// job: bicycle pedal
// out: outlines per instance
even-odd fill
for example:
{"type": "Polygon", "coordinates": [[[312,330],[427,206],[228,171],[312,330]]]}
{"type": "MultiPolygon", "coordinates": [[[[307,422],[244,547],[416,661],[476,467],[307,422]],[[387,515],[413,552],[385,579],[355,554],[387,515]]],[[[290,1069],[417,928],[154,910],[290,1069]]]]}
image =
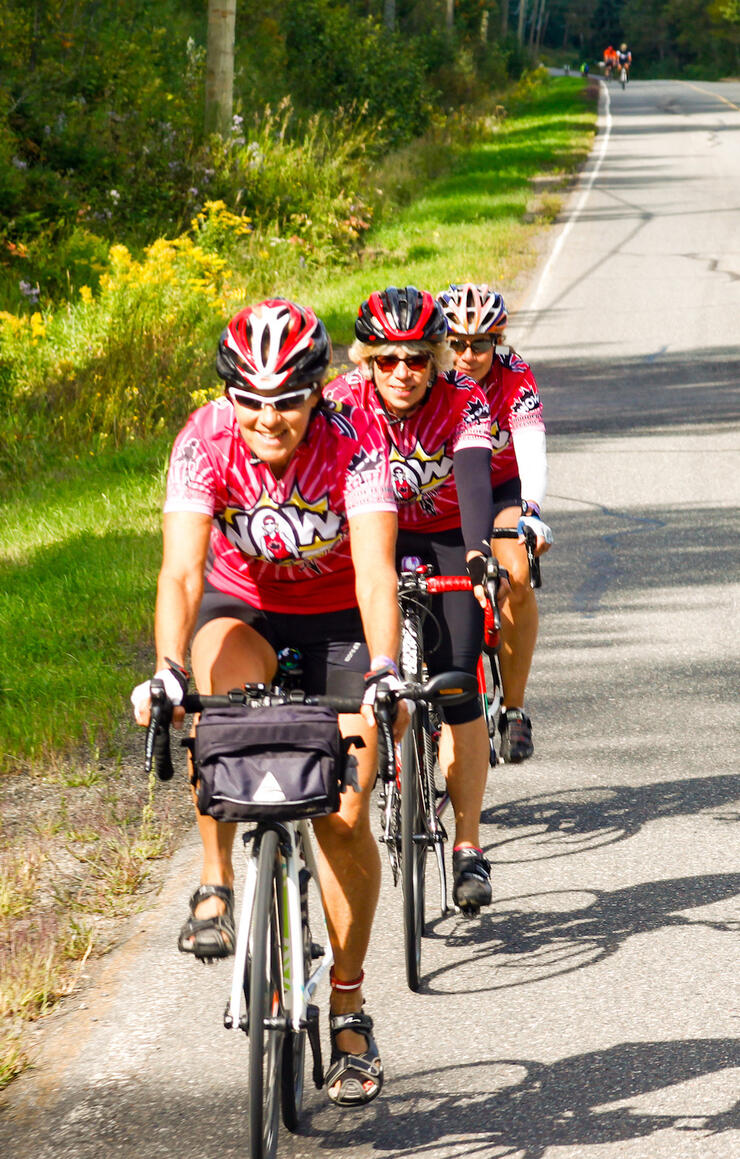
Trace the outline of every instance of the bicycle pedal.
{"type": "Polygon", "coordinates": [[[477,917],[480,912],[480,906],[468,905],[463,907],[455,905],[454,910],[466,918],[470,918],[477,917]]]}

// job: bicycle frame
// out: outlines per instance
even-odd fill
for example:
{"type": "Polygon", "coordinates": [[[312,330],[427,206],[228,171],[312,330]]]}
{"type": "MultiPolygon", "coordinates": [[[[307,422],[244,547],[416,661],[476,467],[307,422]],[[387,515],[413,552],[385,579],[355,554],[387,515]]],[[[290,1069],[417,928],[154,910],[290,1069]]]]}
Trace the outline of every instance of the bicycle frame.
{"type": "MultiPolygon", "coordinates": [[[[264,824],[244,834],[245,845],[253,843],[253,850],[248,856],[237,935],[230,996],[224,1019],[225,1027],[247,1029],[240,1011],[257,879],[257,851],[261,834],[267,828],[277,829],[280,841],[283,900],[283,929],[281,933],[283,993],[286,1012],[291,1028],[297,1032],[306,1028],[307,1008],[318,986],[333,964],[333,956],[326,931],[325,951],[317,968],[305,977],[299,870],[302,861],[317,882],[318,871],[307,822],[286,822],[264,824]]],[[[322,921],[326,926],[322,908],[322,921]]]]}

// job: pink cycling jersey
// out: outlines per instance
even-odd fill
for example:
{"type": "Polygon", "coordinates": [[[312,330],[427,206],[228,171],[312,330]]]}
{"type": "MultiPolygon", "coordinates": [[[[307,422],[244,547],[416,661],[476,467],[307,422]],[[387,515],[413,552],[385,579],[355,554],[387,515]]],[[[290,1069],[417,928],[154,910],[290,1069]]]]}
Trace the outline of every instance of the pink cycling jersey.
{"type": "Polygon", "coordinates": [[[542,408],[536,380],[530,366],[513,351],[509,350],[505,353],[495,353],[490,372],[480,385],[484,392],[489,404],[491,416],[492,454],[491,474],[493,487],[518,476],[517,460],[512,439],[512,431],[526,427],[545,430],[542,408]]]}
{"type": "Polygon", "coordinates": [[[373,383],[357,370],[333,380],[325,390],[329,397],[358,407],[374,416],[388,443],[392,485],[398,505],[399,528],[412,530],[439,531],[460,526],[461,520],[453,470],[455,452],[470,447],[490,448],[490,411],[484,395],[472,380],[459,372],[451,371],[437,377],[424,403],[407,418],[399,421],[391,419],[375,391],[373,383]]]}
{"type": "Polygon", "coordinates": [[[175,441],[169,466],[165,512],[191,511],[209,515],[213,521],[205,576],[215,588],[269,611],[316,613],[355,606],[355,577],[350,554],[348,519],[363,512],[396,511],[390,480],[387,454],[380,432],[368,416],[347,406],[327,402],[313,413],[306,436],[294,453],[283,476],[277,481],[267,465],[252,455],[240,433],[231,401],[224,398],[209,403],[192,414],[175,441]]]}

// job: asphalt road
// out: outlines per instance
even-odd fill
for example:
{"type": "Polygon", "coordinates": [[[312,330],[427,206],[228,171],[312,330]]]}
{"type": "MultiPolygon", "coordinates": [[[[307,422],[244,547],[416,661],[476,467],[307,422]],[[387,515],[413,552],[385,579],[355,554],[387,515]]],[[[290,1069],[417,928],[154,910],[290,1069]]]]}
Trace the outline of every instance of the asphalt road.
{"type": "MultiPolygon", "coordinates": [[[[385,880],[368,969],[367,997],[385,1059],[387,1084],[380,1099],[364,1111],[339,1113],[312,1093],[304,1136],[280,1138],[284,1159],[332,1154],[362,1159],[409,1156],[433,1159],[730,1159],[740,1153],[737,1106],[740,1045],[738,1013],[738,777],[740,411],[740,85],[635,82],[624,92],[612,84],[592,158],[552,237],[553,247],[509,333],[512,343],[533,363],[541,385],[549,431],[550,483],[546,513],[558,541],[544,563],[540,639],[529,691],[537,754],[523,767],[500,767],[490,777],[482,832],[494,869],[495,904],[478,919],[434,918],[425,947],[423,992],[414,996],[404,989],[399,896],[385,880]]],[[[13,1083],[0,1123],[0,1152],[15,1159],[212,1158],[245,1155],[246,1047],[242,1036],[220,1026],[228,987],[228,964],[204,969],[175,952],[175,939],[198,868],[194,844],[179,851],[156,909],[133,922],[126,944],[96,967],[87,987],[44,1025],[38,1067],[13,1083]]]]}

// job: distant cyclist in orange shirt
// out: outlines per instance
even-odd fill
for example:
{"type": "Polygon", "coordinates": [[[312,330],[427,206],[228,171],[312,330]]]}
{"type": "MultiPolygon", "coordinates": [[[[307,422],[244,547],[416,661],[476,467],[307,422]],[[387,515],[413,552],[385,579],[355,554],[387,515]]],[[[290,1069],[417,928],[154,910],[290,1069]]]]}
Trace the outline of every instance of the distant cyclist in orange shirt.
{"type": "Polygon", "coordinates": [[[605,78],[608,80],[616,66],[617,58],[617,52],[611,44],[604,50],[603,56],[605,72],[605,78]]]}

